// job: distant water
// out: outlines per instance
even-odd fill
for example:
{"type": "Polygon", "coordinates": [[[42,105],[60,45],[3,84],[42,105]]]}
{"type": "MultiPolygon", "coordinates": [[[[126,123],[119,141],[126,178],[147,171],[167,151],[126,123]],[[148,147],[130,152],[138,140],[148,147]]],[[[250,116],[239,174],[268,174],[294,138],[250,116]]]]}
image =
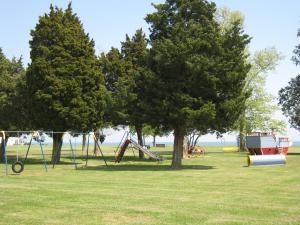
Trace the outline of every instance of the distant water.
{"type": "MultiPolygon", "coordinates": [[[[235,142],[199,142],[198,145],[201,146],[218,146],[222,147],[231,146],[237,146],[237,143],[235,142]]],[[[101,145],[108,146],[117,146],[121,143],[117,142],[105,142],[101,145]]],[[[167,146],[172,146],[173,144],[173,142],[159,142],[159,144],[164,144],[167,146]]],[[[300,146],[300,141],[295,141],[294,143],[293,141],[293,146],[300,146]]],[[[72,145],[81,145],[81,141],[76,142],[72,142],[72,145]]],[[[47,141],[43,143],[49,145],[53,142],[47,141]]],[[[69,143],[64,141],[64,145],[68,145],[69,143]]],[[[152,143],[146,143],[146,145],[148,145],[152,146],[152,143]]],[[[90,144],[93,144],[93,142],[90,142],[90,144]]],[[[34,143],[32,144],[36,144],[38,143],[34,143]]]]}
{"type": "Polygon", "coordinates": [[[300,141],[294,141],[292,146],[300,146],[300,141]]]}
{"type": "MultiPolygon", "coordinates": [[[[237,142],[199,142],[198,145],[201,146],[218,146],[222,147],[227,146],[237,146],[237,142]]],[[[103,145],[111,146],[115,146],[119,145],[119,143],[113,142],[106,142],[108,143],[103,143],[103,145]]],[[[171,146],[174,144],[171,142],[159,142],[159,144],[165,144],[167,146],[171,146]]],[[[294,143],[293,141],[293,146],[300,146],[300,141],[295,141],[294,143]]],[[[152,146],[152,143],[146,143],[146,145],[148,145],[152,146]]]]}
{"type": "MultiPolygon", "coordinates": [[[[201,146],[235,146],[237,145],[236,142],[221,142],[223,143],[219,142],[199,142],[198,145],[201,146]]],[[[113,142],[104,142],[103,145],[111,146],[115,146],[119,145],[119,143],[113,142]]],[[[173,142],[159,142],[156,144],[165,144],[167,146],[172,146],[173,144],[173,142]]],[[[146,143],[146,145],[148,145],[152,146],[152,143],[146,143]]]]}

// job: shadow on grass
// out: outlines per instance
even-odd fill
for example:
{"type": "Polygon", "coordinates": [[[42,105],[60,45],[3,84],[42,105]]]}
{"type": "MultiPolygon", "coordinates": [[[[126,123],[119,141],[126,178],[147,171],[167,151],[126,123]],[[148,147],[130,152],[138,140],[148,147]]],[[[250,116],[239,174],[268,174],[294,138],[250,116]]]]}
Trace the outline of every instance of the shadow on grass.
{"type": "MultiPolygon", "coordinates": [[[[130,171],[174,171],[170,165],[165,165],[160,162],[153,160],[148,158],[140,159],[136,156],[124,156],[124,161],[116,165],[114,156],[105,156],[105,160],[106,160],[109,166],[105,166],[102,156],[89,156],[88,160],[95,160],[99,161],[100,166],[89,166],[85,167],[85,155],[76,157],[77,170],[86,171],[130,171]],[[140,162],[144,164],[127,164],[130,163],[135,163],[140,162]],[[149,163],[148,165],[145,163],[149,163]]],[[[183,165],[181,170],[204,170],[217,169],[213,166],[197,165],[183,165]]],[[[44,162],[43,162],[42,158],[28,158],[24,164],[25,165],[39,165],[43,166],[44,162]]],[[[60,160],[62,161],[54,166],[67,165],[74,165],[73,158],[70,156],[67,157],[65,156],[60,160]]],[[[8,160],[9,165],[16,161],[16,157],[9,157],[8,160]]],[[[162,154],[166,160],[172,157],[171,155],[166,157],[166,154],[162,154]]],[[[52,165],[51,161],[47,161],[48,168],[53,166],[52,165]]],[[[23,162],[23,157],[18,159],[23,162]]],[[[168,151],[163,153],[169,153],[168,151]]],[[[0,162],[2,164],[4,162],[0,162]]]]}
{"type": "MultiPolygon", "coordinates": [[[[42,157],[40,158],[27,158],[27,159],[24,163],[24,158],[19,158],[19,161],[23,162],[24,165],[42,165],[44,164],[42,157]]],[[[71,161],[71,157],[70,159],[70,161],[66,161],[62,160],[61,161],[58,165],[71,165],[75,164],[71,161]]],[[[17,158],[15,157],[8,157],[8,163],[9,165],[17,161],[17,158]]],[[[46,160],[46,163],[49,167],[49,165],[53,166],[52,165],[51,161],[46,160]]],[[[4,162],[0,162],[0,164],[4,164],[4,162]]],[[[80,164],[80,162],[75,162],[78,164],[80,164]]],[[[67,158],[62,158],[65,159],[67,158]]]]}
{"type": "MultiPolygon", "coordinates": [[[[77,170],[100,171],[116,171],[114,172],[121,171],[175,171],[168,165],[159,165],[161,164],[153,165],[123,165],[117,164],[119,165],[109,165],[108,167],[101,165],[103,166],[92,166],[77,168],[77,170]]],[[[196,165],[186,165],[182,166],[181,170],[207,170],[214,169],[216,168],[212,166],[196,165]]]]}
{"type": "Polygon", "coordinates": [[[150,151],[156,154],[161,155],[168,156],[168,155],[172,156],[172,151],[160,151],[154,150],[156,151],[150,151]]]}
{"type": "MultiPolygon", "coordinates": [[[[250,155],[247,153],[240,153],[239,156],[242,157],[246,157],[250,155]]],[[[300,153],[289,153],[286,155],[291,155],[291,156],[295,155],[296,156],[300,156],[300,153]]]]}
{"type": "MultiPolygon", "coordinates": [[[[148,158],[140,159],[139,160],[138,156],[124,156],[122,160],[138,162],[145,162],[154,161],[148,158]]],[[[89,155],[88,160],[103,160],[103,157],[101,156],[90,156],[89,155]]],[[[104,156],[105,160],[109,162],[114,162],[115,160],[115,156],[104,156]]],[[[86,161],[86,157],[84,156],[79,156],[75,158],[77,159],[76,160],[86,161]]],[[[70,157],[63,157],[70,160],[72,160],[72,159],[71,155],[70,157]]]]}
{"type": "Polygon", "coordinates": [[[300,153],[288,153],[288,155],[300,155],[300,153]]]}
{"type": "MultiPolygon", "coordinates": [[[[143,162],[147,163],[152,162],[156,162],[158,161],[148,158],[140,159],[136,156],[124,156],[122,160],[122,161],[127,162],[125,161],[136,162],[143,162]]],[[[40,158],[28,158],[24,163],[24,158],[19,158],[19,161],[23,162],[25,166],[26,165],[33,165],[44,164],[42,157],[40,158]]],[[[60,162],[55,165],[72,165],[74,164],[73,159],[71,156],[65,156],[63,157],[62,157],[60,162]]],[[[75,163],[78,165],[82,164],[83,165],[86,161],[86,157],[80,156],[75,158],[75,163]]],[[[87,161],[91,160],[95,161],[96,160],[104,164],[104,161],[102,156],[89,156],[87,161]]],[[[105,156],[104,158],[107,162],[109,164],[115,164],[115,157],[113,156],[105,156]]],[[[18,160],[17,159],[16,157],[9,156],[11,157],[8,157],[8,164],[11,164],[18,160]]],[[[51,165],[52,167],[52,163],[50,159],[46,160],[47,165],[51,165]]],[[[5,162],[0,162],[1,165],[5,162]]]]}

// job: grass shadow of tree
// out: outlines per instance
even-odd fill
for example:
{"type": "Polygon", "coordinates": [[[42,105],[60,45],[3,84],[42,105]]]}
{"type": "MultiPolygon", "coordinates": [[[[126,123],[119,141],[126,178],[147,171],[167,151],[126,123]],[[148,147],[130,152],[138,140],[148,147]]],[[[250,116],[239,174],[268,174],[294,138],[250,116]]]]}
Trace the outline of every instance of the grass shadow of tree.
{"type": "MultiPolygon", "coordinates": [[[[131,165],[127,164],[123,165],[117,164],[119,165],[110,165],[106,167],[105,165],[99,166],[91,166],[78,168],[77,170],[97,171],[111,171],[115,172],[122,171],[174,171],[171,167],[170,165],[163,165],[159,164],[155,165],[151,164],[152,165],[131,165]]],[[[181,169],[182,170],[204,170],[217,169],[213,166],[197,165],[196,165],[183,165],[181,169]]]]}
{"type": "Polygon", "coordinates": [[[296,156],[300,155],[299,151],[298,153],[288,153],[288,155],[292,155],[296,156]]]}

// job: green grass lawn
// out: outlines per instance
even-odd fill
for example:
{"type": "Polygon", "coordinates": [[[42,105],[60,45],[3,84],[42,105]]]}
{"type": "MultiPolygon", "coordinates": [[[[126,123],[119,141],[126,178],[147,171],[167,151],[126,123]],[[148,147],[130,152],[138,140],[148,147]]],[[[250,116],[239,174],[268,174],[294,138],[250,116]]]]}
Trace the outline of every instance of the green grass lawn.
{"type": "MultiPolygon", "coordinates": [[[[300,148],[293,148],[287,158],[287,165],[283,166],[263,167],[246,167],[246,154],[240,153],[222,153],[221,147],[208,147],[206,156],[192,158],[185,160],[183,169],[179,171],[170,171],[171,148],[161,149],[154,149],[159,153],[165,156],[167,160],[161,163],[145,160],[140,161],[129,152],[125,156],[124,160],[118,165],[113,162],[113,147],[104,147],[103,150],[110,167],[105,167],[103,161],[98,158],[89,159],[88,167],[84,167],[85,161],[81,160],[81,151],[77,151],[78,161],[78,169],[74,170],[70,156],[70,152],[64,151],[63,164],[57,165],[53,170],[50,164],[46,173],[40,160],[39,151],[35,145],[24,171],[21,175],[13,175],[10,168],[10,175],[6,178],[4,164],[0,164],[0,224],[127,224],[256,224],[260,225],[269,224],[300,224],[300,148]]],[[[16,149],[9,148],[11,162],[15,156],[16,149]]],[[[47,155],[50,153],[49,146],[45,146],[47,155]]],[[[22,156],[25,150],[19,149],[22,156]]]]}

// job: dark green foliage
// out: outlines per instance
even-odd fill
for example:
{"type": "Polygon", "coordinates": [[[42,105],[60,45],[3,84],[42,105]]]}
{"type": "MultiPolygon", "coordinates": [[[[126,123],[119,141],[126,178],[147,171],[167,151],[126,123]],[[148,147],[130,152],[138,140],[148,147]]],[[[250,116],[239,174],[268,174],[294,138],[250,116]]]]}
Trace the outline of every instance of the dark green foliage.
{"type": "Polygon", "coordinates": [[[18,90],[17,88],[20,84],[24,78],[25,71],[22,62],[22,58],[17,59],[13,58],[12,60],[6,59],[0,47],[0,129],[5,130],[15,130],[20,127],[18,123],[20,119],[19,118],[22,113],[20,106],[21,105],[17,105],[18,90]]]}
{"type": "Polygon", "coordinates": [[[103,114],[106,104],[106,91],[103,76],[99,70],[94,50],[94,43],[84,31],[83,27],[78,17],[72,12],[71,3],[65,11],[56,7],[51,6],[49,13],[40,17],[35,29],[31,31],[32,40],[30,41],[31,53],[30,53],[32,61],[28,69],[26,79],[29,95],[31,99],[29,103],[30,114],[34,115],[31,119],[33,128],[58,131],[74,130],[79,131],[88,131],[99,127],[102,123],[103,114]]]}
{"type": "Polygon", "coordinates": [[[141,107],[142,101],[141,97],[144,90],[144,82],[145,74],[149,73],[147,65],[147,61],[148,51],[145,36],[141,29],[136,31],[135,35],[130,39],[128,35],[126,35],[126,41],[122,43],[121,53],[125,62],[126,62],[131,66],[127,72],[128,74],[127,78],[130,84],[129,88],[130,88],[129,98],[127,102],[126,111],[127,116],[128,114],[128,121],[132,124],[136,126],[142,126],[145,122],[143,108],[141,107]]]}
{"type": "MultiPolygon", "coordinates": [[[[152,48],[150,53],[151,63],[155,75],[150,78],[147,92],[144,97],[148,103],[147,111],[153,124],[162,124],[167,128],[175,129],[174,152],[177,148],[176,144],[181,144],[183,137],[188,129],[195,129],[205,133],[212,131],[223,133],[229,130],[237,119],[244,106],[247,95],[243,91],[246,77],[250,67],[246,62],[245,48],[251,39],[244,34],[241,26],[237,23],[223,33],[220,32],[219,24],[215,21],[214,14],[216,9],[215,4],[202,0],[168,0],[163,4],[154,5],[157,11],[146,17],[146,21],[151,25],[151,33],[150,37],[152,48]]],[[[173,168],[179,168],[181,162],[173,160],[173,168]]],[[[178,153],[183,154],[181,146],[178,153]]],[[[173,153],[173,157],[179,157],[173,153]]]]}
{"type": "Polygon", "coordinates": [[[160,137],[167,136],[171,133],[169,131],[165,131],[161,129],[159,128],[161,127],[153,127],[149,125],[145,125],[143,128],[143,135],[147,137],[148,136],[158,136],[160,137]]]}
{"type": "MultiPolygon", "coordinates": [[[[294,57],[293,55],[292,59],[297,66],[300,64],[300,44],[298,44],[295,48],[293,52],[294,53],[294,57]]],[[[300,30],[299,28],[297,35],[297,37],[300,37],[300,30]]]]}
{"type": "Polygon", "coordinates": [[[130,93],[132,89],[133,81],[132,75],[129,72],[132,66],[131,63],[125,61],[122,55],[118,49],[112,48],[109,53],[106,54],[102,53],[100,59],[100,67],[104,75],[105,80],[105,84],[109,92],[110,96],[110,101],[108,107],[107,113],[105,116],[108,121],[110,121],[113,126],[122,125],[129,125],[128,116],[125,108],[130,99],[135,98],[130,93]]]}
{"type": "Polygon", "coordinates": [[[152,66],[155,71],[158,78],[155,92],[159,93],[158,97],[163,100],[155,112],[165,112],[164,119],[166,123],[172,125],[177,124],[181,126],[195,126],[200,130],[207,130],[212,129],[224,132],[231,126],[239,114],[239,109],[246,97],[242,94],[246,73],[250,68],[245,62],[244,48],[249,41],[248,36],[242,34],[241,28],[237,24],[222,37],[218,29],[218,24],[214,21],[213,16],[215,9],[215,5],[207,2],[198,0],[196,1],[167,1],[166,4],[156,6],[158,12],[148,15],[147,20],[151,25],[152,56],[153,62],[152,66]],[[160,28],[164,23],[169,24],[165,29],[160,28]],[[174,13],[177,9],[178,13],[174,13]]]}
{"type": "Polygon", "coordinates": [[[136,31],[135,35],[131,38],[126,34],[126,40],[122,42],[121,53],[118,49],[112,48],[110,52],[105,55],[101,54],[100,62],[101,68],[104,74],[106,85],[111,94],[112,98],[111,110],[109,110],[109,117],[113,125],[130,125],[134,127],[138,135],[139,143],[143,146],[142,135],[142,127],[145,122],[145,114],[143,110],[143,93],[145,89],[145,76],[150,73],[150,71],[147,66],[147,60],[148,54],[147,43],[143,32],[141,29],[136,31]]]}
{"type": "Polygon", "coordinates": [[[110,111],[111,120],[114,125],[126,125],[143,124],[144,122],[141,104],[141,100],[140,96],[144,88],[143,78],[144,80],[144,74],[149,73],[146,61],[148,52],[145,37],[142,30],[138,30],[131,40],[127,34],[126,39],[122,44],[121,53],[117,48],[112,48],[110,52],[106,54],[102,54],[100,60],[100,65],[104,75],[107,89],[110,91],[113,101],[113,110],[110,111]]]}
{"type": "Polygon", "coordinates": [[[288,118],[289,116],[289,121],[292,127],[298,130],[300,130],[300,97],[299,99],[300,93],[300,75],[299,75],[295,78],[291,79],[287,87],[283,88],[279,91],[279,103],[281,106],[283,112],[288,118]]]}
{"type": "MultiPolygon", "coordinates": [[[[32,40],[30,41],[31,53],[30,53],[32,61],[26,73],[26,84],[28,96],[28,111],[31,116],[29,120],[31,128],[36,129],[59,131],[88,131],[95,130],[103,124],[103,115],[106,108],[107,96],[107,92],[104,83],[104,79],[98,67],[97,57],[95,56],[94,43],[84,31],[83,27],[78,17],[72,12],[71,3],[65,11],[51,5],[49,13],[40,17],[35,29],[31,31],[32,40]]],[[[52,162],[59,162],[62,143],[62,134],[53,134],[53,143],[52,162]]]]}
{"type": "MultiPolygon", "coordinates": [[[[292,127],[298,130],[300,129],[300,97],[299,99],[300,93],[300,74],[296,77],[291,79],[291,80],[287,86],[279,91],[279,103],[281,106],[283,112],[288,118],[289,116],[289,121],[292,127]]],[[[297,66],[300,64],[300,44],[295,47],[294,54],[295,54],[292,59],[297,66]]],[[[300,37],[300,31],[299,29],[297,36],[300,37]]]]}
{"type": "MultiPolygon", "coordinates": [[[[0,48],[0,130],[16,130],[21,128],[24,121],[22,116],[24,113],[20,100],[22,97],[20,94],[20,86],[24,79],[24,75],[25,71],[22,62],[22,58],[16,59],[15,57],[11,60],[7,59],[0,48]]],[[[4,151],[3,150],[4,145],[7,141],[10,136],[16,136],[16,133],[5,133],[6,138],[5,142],[0,143],[0,160],[2,160],[4,151]]]]}

